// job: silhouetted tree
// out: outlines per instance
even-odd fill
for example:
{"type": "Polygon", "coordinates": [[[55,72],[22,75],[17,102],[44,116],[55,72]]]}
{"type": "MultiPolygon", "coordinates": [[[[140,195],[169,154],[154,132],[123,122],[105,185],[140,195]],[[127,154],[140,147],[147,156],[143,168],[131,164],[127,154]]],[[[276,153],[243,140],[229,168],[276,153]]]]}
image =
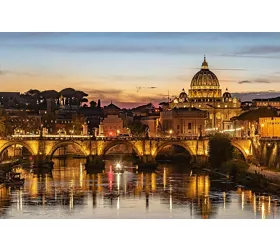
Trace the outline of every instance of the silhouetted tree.
{"type": "Polygon", "coordinates": [[[134,121],[128,124],[128,128],[129,128],[132,134],[132,135],[137,136],[146,136],[146,134],[148,127],[146,124],[142,124],[142,123],[138,121],[134,121]]]}
{"type": "Polygon", "coordinates": [[[96,102],[92,100],[90,103],[90,107],[93,108],[97,107],[96,106],[96,102]]]}
{"type": "Polygon", "coordinates": [[[97,105],[99,109],[101,106],[101,102],[99,98],[98,100],[98,105],[97,105]]]}
{"type": "Polygon", "coordinates": [[[223,162],[225,162],[232,159],[233,157],[233,147],[230,139],[228,135],[224,134],[216,133],[217,134],[212,135],[209,140],[209,162],[211,167],[214,168],[220,168],[223,162]]]}

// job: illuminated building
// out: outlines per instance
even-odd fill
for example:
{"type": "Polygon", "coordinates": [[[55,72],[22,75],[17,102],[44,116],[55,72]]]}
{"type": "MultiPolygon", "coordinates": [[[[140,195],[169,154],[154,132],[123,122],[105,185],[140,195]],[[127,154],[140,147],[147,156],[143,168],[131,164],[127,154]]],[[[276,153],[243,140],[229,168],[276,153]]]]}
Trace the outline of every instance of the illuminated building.
{"type": "Polygon", "coordinates": [[[260,133],[261,137],[280,137],[280,117],[261,117],[263,118],[259,118],[260,129],[260,133]]]}
{"type": "Polygon", "coordinates": [[[195,74],[191,81],[190,88],[187,95],[184,89],[179,96],[170,101],[168,107],[169,109],[180,108],[190,108],[192,107],[209,112],[209,116],[207,124],[207,128],[214,128],[218,130],[228,130],[232,127],[230,119],[231,118],[240,114],[241,112],[241,103],[238,99],[231,96],[227,89],[223,94],[220,88],[220,84],[218,78],[213,72],[209,70],[208,64],[205,57],[201,67],[201,70],[195,74]]]}
{"type": "Polygon", "coordinates": [[[280,109],[280,97],[276,97],[276,98],[258,99],[253,99],[252,102],[252,106],[255,107],[271,107],[275,108],[280,109]]]}
{"type": "Polygon", "coordinates": [[[116,136],[120,134],[123,129],[123,120],[117,115],[108,115],[108,116],[104,118],[103,122],[104,134],[106,136],[116,136]]]}
{"type": "Polygon", "coordinates": [[[208,116],[207,112],[194,108],[176,108],[169,110],[165,110],[160,113],[160,119],[162,130],[166,133],[171,136],[197,136],[205,134],[205,129],[206,123],[208,116]]]}

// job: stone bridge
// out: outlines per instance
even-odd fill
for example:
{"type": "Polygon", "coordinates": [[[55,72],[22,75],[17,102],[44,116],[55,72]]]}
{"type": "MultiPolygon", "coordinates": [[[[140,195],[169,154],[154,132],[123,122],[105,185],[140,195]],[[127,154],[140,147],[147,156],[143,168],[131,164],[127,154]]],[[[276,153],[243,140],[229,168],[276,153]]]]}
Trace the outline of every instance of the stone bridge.
{"type": "MultiPolygon", "coordinates": [[[[204,157],[208,155],[208,139],[206,138],[199,139],[195,138],[136,138],[132,137],[126,138],[95,138],[88,136],[45,136],[41,137],[21,136],[15,136],[11,138],[4,138],[0,139],[0,155],[2,155],[5,150],[14,145],[20,145],[28,150],[33,157],[40,156],[51,159],[57,149],[68,145],[72,145],[81,150],[79,150],[85,157],[92,156],[104,156],[109,150],[117,145],[125,144],[132,148],[143,162],[154,160],[159,152],[165,147],[169,145],[177,145],[186,149],[192,157],[204,157]]],[[[241,152],[246,160],[253,155],[252,144],[251,139],[232,138],[232,145],[241,152]]]]}

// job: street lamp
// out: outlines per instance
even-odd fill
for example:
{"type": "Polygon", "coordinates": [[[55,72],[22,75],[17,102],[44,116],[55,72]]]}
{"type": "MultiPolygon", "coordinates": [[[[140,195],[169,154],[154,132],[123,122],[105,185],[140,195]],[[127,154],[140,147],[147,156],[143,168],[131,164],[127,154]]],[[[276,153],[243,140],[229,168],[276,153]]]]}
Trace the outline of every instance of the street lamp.
{"type": "Polygon", "coordinates": [[[262,122],[261,127],[261,136],[263,136],[263,132],[264,124],[262,122]]]}
{"type": "Polygon", "coordinates": [[[170,136],[172,136],[173,131],[172,130],[171,128],[169,131],[170,136]]]}

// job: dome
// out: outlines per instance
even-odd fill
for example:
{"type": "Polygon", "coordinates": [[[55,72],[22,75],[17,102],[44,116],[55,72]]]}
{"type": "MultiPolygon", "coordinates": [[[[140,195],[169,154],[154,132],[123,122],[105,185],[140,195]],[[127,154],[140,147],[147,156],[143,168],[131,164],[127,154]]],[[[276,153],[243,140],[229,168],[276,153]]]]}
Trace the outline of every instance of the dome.
{"type": "Polygon", "coordinates": [[[176,97],[173,101],[173,103],[179,103],[179,99],[177,98],[176,97]]]}
{"type": "Polygon", "coordinates": [[[212,88],[216,89],[219,88],[219,83],[218,79],[214,73],[209,70],[207,60],[206,62],[206,57],[204,57],[204,60],[201,67],[201,70],[195,74],[191,82],[191,88],[198,88],[203,89],[207,88],[211,89],[212,88]]]}
{"type": "Polygon", "coordinates": [[[229,93],[227,88],[226,87],[226,91],[223,95],[224,98],[231,98],[231,94],[229,93]]]}
{"type": "Polygon", "coordinates": [[[179,96],[180,99],[187,99],[188,96],[187,95],[184,89],[182,89],[182,91],[179,96]]]}

